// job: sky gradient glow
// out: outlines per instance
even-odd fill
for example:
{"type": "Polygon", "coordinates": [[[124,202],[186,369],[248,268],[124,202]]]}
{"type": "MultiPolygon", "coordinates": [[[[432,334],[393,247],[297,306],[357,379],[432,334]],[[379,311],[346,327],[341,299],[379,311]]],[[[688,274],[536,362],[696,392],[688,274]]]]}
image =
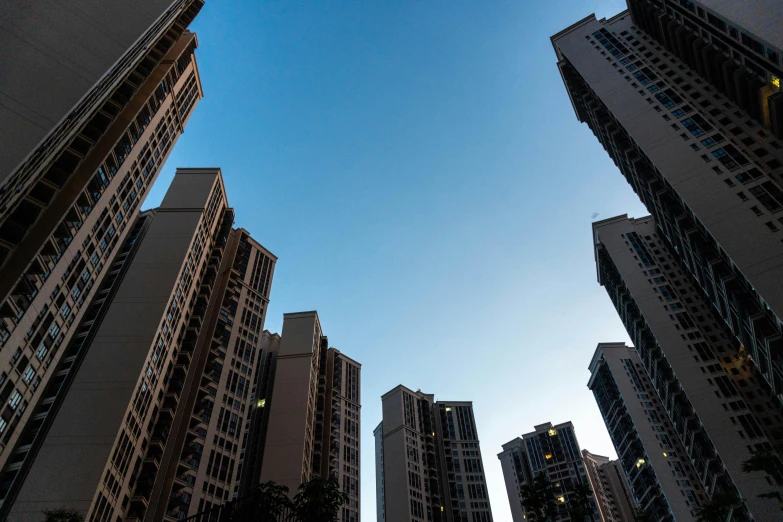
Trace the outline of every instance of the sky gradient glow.
{"type": "Polygon", "coordinates": [[[628,340],[605,291],[597,284],[590,226],[594,212],[599,220],[619,214],[645,215],[644,208],[587,127],[577,122],[561,81],[549,37],[590,13],[609,18],[625,8],[621,0],[493,1],[306,2],[242,0],[209,0],[191,27],[199,37],[197,56],[205,94],[144,207],[158,205],[177,167],[221,167],[237,223],[279,257],[265,328],[280,332],[283,313],[317,309],[331,344],[362,364],[362,521],[375,521],[374,428],[381,419],[380,396],[398,384],[436,394],[437,399],[473,400],[495,522],[512,521],[497,454],[502,444],[544,422],[574,421],[581,448],[614,457],[611,443],[587,384],[589,361],[598,342],[628,340]]]}

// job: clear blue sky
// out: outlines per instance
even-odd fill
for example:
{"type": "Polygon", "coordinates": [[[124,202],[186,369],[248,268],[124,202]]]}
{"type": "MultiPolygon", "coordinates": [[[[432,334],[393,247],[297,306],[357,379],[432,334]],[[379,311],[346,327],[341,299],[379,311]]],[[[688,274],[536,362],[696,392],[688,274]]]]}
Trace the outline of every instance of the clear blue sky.
{"type": "Polygon", "coordinates": [[[497,456],[502,444],[544,422],[574,421],[581,446],[599,454],[615,455],[587,383],[589,361],[598,342],[628,340],[604,289],[597,284],[591,239],[592,213],[603,219],[617,214],[644,215],[644,208],[585,124],[578,124],[561,81],[549,37],[588,14],[610,17],[625,8],[622,1],[353,1],[312,3],[291,1],[209,0],[191,27],[199,36],[197,55],[205,94],[144,207],[157,206],[177,167],[221,166],[237,223],[278,256],[266,328],[280,332],[283,313],[317,309],[331,344],[362,363],[362,520],[375,521],[373,429],[381,419],[380,396],[400,383],[447,400],[473,400],[495,521],[511,522],[508,502],[497,456]]]}

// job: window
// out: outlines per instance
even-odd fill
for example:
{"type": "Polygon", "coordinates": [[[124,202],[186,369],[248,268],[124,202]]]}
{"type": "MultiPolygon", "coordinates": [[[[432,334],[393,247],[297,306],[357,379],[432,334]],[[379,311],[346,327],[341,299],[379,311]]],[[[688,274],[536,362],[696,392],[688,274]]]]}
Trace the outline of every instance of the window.
{"type": "Polygon", "coordinates": [[[27,384],[29,384],[32,380],[35,375],[35,371],[32,366],[33,365],[29,365],[23,374],[23,381],[27,384]]]}
{"type": "Polygon", "coordinates": [[[14,390],[8,402],[8,404],[11,408],[12,410],[16,410],[22,399],[22,395],[21,394],[18,390],[14,390]]]}
{"type": "Polygon", "coordinates": [[[47,346],[43,343],[41,343],[36,353],[37,358],[42,361],[45,357],[48,351],[48,350],[47,346]]]}
{"type": "Polygon", "coordinates": [[[57,335],[60,331],[60,327],[56,322],[54,323],[53,323],[48,332],[50,338],[55,339],[57,335]]]}
{"type": "Polygon", "coordinates": [[[61,318],[67,319],[71,312],[71,308],[67,302],[66,301],[60,311],[61,318]]]}

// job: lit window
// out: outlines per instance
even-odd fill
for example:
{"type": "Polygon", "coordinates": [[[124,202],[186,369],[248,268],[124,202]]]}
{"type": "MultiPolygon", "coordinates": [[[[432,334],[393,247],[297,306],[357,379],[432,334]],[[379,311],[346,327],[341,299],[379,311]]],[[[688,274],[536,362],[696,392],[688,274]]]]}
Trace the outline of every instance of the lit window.
{"type": "Polygon", "coordinates": [[[259,399],[257,403],[257,407],[261,408],[265,406],[266,399],[259,399]]]}
{"type": "Polygon", "coordinates": [[[777,76],[772,76],[771,79],[771,84],[776,87],[779,88],[781,87],[781,82],[780,78],[776,77],[777,76]]]}
{"type": "Polygon", "coordinates": [[[548,453],[544,455],[547,460],[551,459],[552,458],[552,454],[548,453]]]}
{"type": "Polygon", "coordinates": [[[557,434],[557,430],[553,429],[550,429],[548,432],[549,436],[555,436],[557,434]]]}
{"type": "Polygon", "coordinates": [[[645,459],[641,458],[637,460],[636,465],[637,468],[641,468],[646,463],[645,459]]]}
{"type": "Polygon", "coordinates": [[[564,496],[561,496],[557,497],[557,499],[559,502],[564,503],[565,501],[565,500],[564,496]]]}
{"type": "Polygon", "coordinates": [[[451,407],[446,407],[445,411],[448,412],[450,412],[452,410],[451,407]]]}

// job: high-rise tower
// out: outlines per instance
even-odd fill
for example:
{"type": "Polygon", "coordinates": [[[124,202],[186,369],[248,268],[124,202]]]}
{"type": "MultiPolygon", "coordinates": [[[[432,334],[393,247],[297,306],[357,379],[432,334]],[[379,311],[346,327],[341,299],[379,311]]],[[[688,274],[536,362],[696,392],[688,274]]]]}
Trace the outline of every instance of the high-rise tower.
{"type": "Polygon", "coordinates": [[[401,385],[382,396],[383,420],[375,430],[376,444],[376,483],[380,492],[376,499],[380,521],[447,521],[460,522],[464,521],[491,522],[492,518],[477,430],[471,402],[435,401],[433,395],[415,392],[401,385]]]}
{"type": "MultiPolygon", "coordinates": [[[[583,484],[589,486],[589,479],[572,422],[555,425],[548,423],[535,426],[534,431],[523,435],[503,445],[503,451],[498,454],[503,471],[508,496],[514,522],[524,522],[529,514],[522,504],[521,486],[530,485],[537,476],[544,475],[551,482],[558,510],[557,520],[571,521],[567,507],[576,484],[583,484]]],[[[591,501],[594,511],[594,518],[599,516],[594,497],[591,501]]]]}
{"type": "MultiPolygon", "coordinates": [[[[772,450],[771,441],[779,440],[783,423],[778,403],[771,400],[769,387],[745,352],[692,282],[686,268],[679,265],[677,252],[670,248],[652,218],[630,219],[620,216],[592,224],[599,283],[603,285],[633,341],[640,360],[625,371],[637,368],[649,378],[649,385],[636,385],[638,394],[657,395],[660,405],[648,410],[656,411],[663,422],[655,422],[650,429],[658,431],[663,445],[660,452],[674,450],[681,461],[691,461],[696,469],[687,488],[680,488],[688,495],[689,511],[706,500],[701,491],[711,497],[717,492],[727,492],[743,499],[749,514],[757,520],[765,520],[779,510],[777,503],[758,496],[776,487],[764,473],[743,471],[743,463],[758,452],[772,450]]],[[[623,448],[616,448],[636,495],[641,495],[635,484],[623,448]]],[[[634,424],[641,435],[641,418],[620,428],[623,434],[634,424]]],[[[656,461],[651,449],[644,447],[650,460],[656,461]]],[[[625,408],[633,402],[624,392],[625,408]]],[[[607,421],[610,432],[615,428],[607,421]]]]}
{"type": "Polygon", "coordinates": [[[36,411],[34,425],[41,423],[43,389],[61,378],[63,347],[71,345],[101,282],[109,274],[116,257],[134,227],[136,213],[203,93],[194,54],[198,40],[186,28],[204,3],[199,0],[153,1],[141,6],[93,1],[28,3],[12,0],[0,5],[0,61],[4,70],[0,90],[0,312],[0,401],[12,400],[12,412],[0,419],[0,499],[11,493],[18,468],[24,468],[31,440],[19,438],[36,411]]]}
{"type": "Polygon", "coordinates": [[[746,349],[773,390],[772,399],[779,402],[783,393],[783,367],[780,363],[783,346],[783,194],[783,94],[780,90],[783,50],[783,11],[778,0],[752,0],[737,10],[735,4],[713,0],[628,0],[629,9],[608,20],[597,20],[591,15],[552,37],[561,74],[578,120],[588,125],[656,221],[662,242],[666,242],[701,292],[746,349]]]}
{"type": "Polygon", "coordinates": [[[269,335],[269,343],[276,344],[273,377],[259,381],[257,406],[264,409],[263,414],[254,417],[249,440],[255,451],[245,451],[246,470],[243,477],[243,491],[247,490],[255,484],[271,480],[288,488],[293,497],[299,485],[316,477],[333,478],[349,498],[338,514],[339,522],[360,522],[360,429],[361,423],[360,364],[329,345],[328,339],[322,332],[317,311],[284,314],[282,336],[269,335]]]}
{"type": "Polygon", "coordinates": [[[89,520],[176,520],[198,511],[207,502],[224,503],[236,489],[246,416],[251,410],[250,388],[260,356],[259,343],[276,259],[241,229],[231,229],[234,213],[228,206],[220,169],[179,169],[160,207],[142,214],[132,228],[132,233],[74,339],[62,348],[63,358],[56,370],[58,381],[48,385],[33,424],[22,431],[28,454],[21,470],[11,462],[3,470],[4,476],[17,472],[7,506],[12,520],[39,520],[42,509],[68,507],[83,512],[89,520]]]}
{"type": "Polygon", "coordinates": [[[625,473],[619,460],[614,460],[582,450],[583,459],[603,522],[633,522],[633,510],[636,505],[629,487],[625,473]]]}

